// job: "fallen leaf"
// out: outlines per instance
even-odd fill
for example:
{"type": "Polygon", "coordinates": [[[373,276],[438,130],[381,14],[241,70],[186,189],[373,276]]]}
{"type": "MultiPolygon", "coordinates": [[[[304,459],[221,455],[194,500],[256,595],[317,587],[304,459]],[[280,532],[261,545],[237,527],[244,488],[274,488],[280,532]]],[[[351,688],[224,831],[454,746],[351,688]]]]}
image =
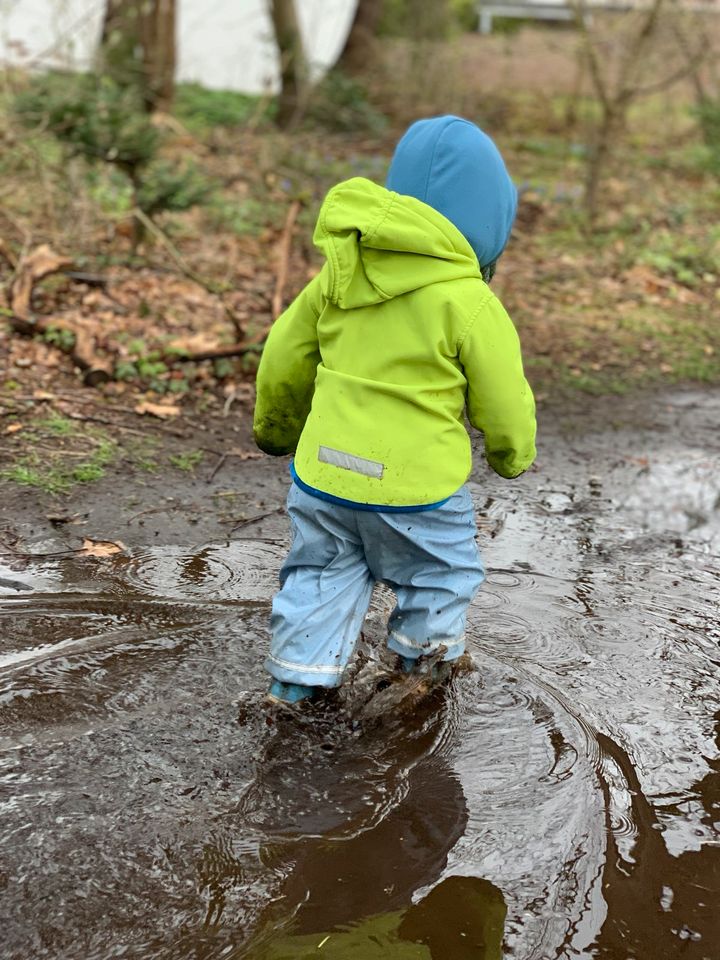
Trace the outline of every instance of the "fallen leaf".
{"type": "Polygon", "coordinates": [[[98,558],[105,558],[124,551],[126,549],[123,543],[119,541],[94,540],[90,538],[83,538],[83,544],[80,553],[86,556],[90,556],[98,558]]]}
{"type": "Polygon", "coordinates": [[[32,396],[34,400],[43,401],[51,401],[56,399],[56,395],[51,392],[39,389],[33,390],[32,396]]]}
{"type": "Polygon", "coordinates": [[[23,429],[24,425],[21,423],[12,423],[7,426],[4,431],[5,434],[13,434],[23,429]]]}
{"type": "Polygon", "coordinates": [[[244,450],[235,448],[227,454],[242,461],[254,460],[263,458],[264,454],[259,451],[251,450],[244,450]]]}
{"type": "Polygon", "coordinates": [[[142,415],[149,414],[161,419],[168,419],[179,415],[181,411],[180,407],[176,405],[162,404],[158,404],[147,401],[143,401],[136,405],[134,409],[136,413],[142,415]]]}

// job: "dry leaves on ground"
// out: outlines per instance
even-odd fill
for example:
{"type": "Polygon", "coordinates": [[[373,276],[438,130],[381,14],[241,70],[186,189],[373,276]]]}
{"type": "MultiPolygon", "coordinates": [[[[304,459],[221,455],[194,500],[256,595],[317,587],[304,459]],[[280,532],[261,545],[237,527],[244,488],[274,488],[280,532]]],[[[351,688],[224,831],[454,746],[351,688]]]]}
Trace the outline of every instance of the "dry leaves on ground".
{"type": "Polygon", "coordinates": [[[83,538],[83,545],[80,554],[86,556],[91,556],[97,558],[105,558],[126,551],[125,545],[119,541],[96,540],[89,538],[83,538]]]}
{"type": "Polygon", "coordinates": [[[178,416],[181,412],[181,408],[177,405],[155,403],[147,401],[143,401],[136,405],[134,409],[137,414],[142,415],[148,414],[161,419],[167,419],[178,416]]]}

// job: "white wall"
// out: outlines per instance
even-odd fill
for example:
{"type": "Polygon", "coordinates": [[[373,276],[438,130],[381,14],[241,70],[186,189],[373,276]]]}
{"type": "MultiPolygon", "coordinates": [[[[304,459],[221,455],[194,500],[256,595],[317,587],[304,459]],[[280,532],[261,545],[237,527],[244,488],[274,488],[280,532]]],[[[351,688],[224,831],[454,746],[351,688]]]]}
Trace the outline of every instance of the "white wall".
{"type": "MultiPolygon", "coordinates": [[[[278,86],[278,64],[266,0],[178,0],[178,80],[198,82],[210,87],[254,93],[278,86]]],[[[100,33],[104,0],[0,0],[0,65],[13,64],[38,68],[57,66],[84,68],[89,66],[100,33]]],[[[296,0],[305,46],[311,63],[319,70],[332,63],[344,44],[358,0],[296,0]]]]}

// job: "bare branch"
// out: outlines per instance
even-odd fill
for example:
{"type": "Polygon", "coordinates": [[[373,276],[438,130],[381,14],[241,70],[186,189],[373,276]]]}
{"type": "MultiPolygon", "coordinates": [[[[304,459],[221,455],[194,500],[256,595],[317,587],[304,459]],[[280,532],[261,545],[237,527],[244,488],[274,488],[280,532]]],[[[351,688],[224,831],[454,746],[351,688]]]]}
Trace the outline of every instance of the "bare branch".
{"type": "Polygon", "coordinates": [[[583,51],[588,63],[591,78],[597,95],[604,107],[608,106],[610,99],[609,93],[597,51],[588,26],[588,15],[587,8],[583,0],[568,0],[568,4],[573,11],[576,25],[581,35],[583,51]]]}
{"type": "Polygon", "coordinates": [[[630,47],[622,61],[618,86],[618,100],[628,103],[634,96],[638,86],[638,78],[645,65],[643,61],[644,52],[649,42],[654,35],[657,28],[660,16],[668,0],[653,0],[652,4],[646,11],[640,28],[634,37],[630,47]]]}

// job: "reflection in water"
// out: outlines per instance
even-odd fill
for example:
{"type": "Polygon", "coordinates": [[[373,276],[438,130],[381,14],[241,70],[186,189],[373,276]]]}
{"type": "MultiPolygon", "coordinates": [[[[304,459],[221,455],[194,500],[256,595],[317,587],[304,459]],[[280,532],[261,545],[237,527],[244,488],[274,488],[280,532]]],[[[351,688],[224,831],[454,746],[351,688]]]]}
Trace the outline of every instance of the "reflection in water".
{"type": "MultiPolygon", "coordinates": [[[[720,941],[720,866],[716,846],[706,845],[697,850],[689,850],[674,858],[668,853],[656,812],[643,794],[639,779],[627,754],[607,737],[599,734],[600,745],[626,782],[629,806],[628,819],[633,825],[633,843],[624,854],[617,824],[610,823],[611,850],[604,865],[603,894],[608,905],[608,920],[604,925],[595,944],[597,956],[606,958],[651,956],[660,960],[666,960],[689,954],[684,947],[685,942],[697,945],[697,955],[711,960],[717,954],[720,941]],[[647,916],[654,916],[654,923],[648,925],[647,916]]],[[[702,807],[702,817],[712,829],[717,830],[720,811],[720,765],[716,760],[711,771],[696,785],[697,797],[702,807]]],[[[601,782],[610,810],[612,785],[604,778],[601,782]]],[[[720,748],[720,715],[717,719],[717,744],[720,748]]]]}
{"type": "Polygon", "coordinates": [[[468,811],[461,785],[445,758],[444,749],[453,726],[452,705],[440,689],[411,716],[393,723],[390,729],[365,732],[354,738],[337,725],[337,717],[305,727],[285,720],[262,756],[258,774],[236,815],[241,824],[252,824],[265,838],[264,864],[283,859],[290,865],[275,899],[261,918],[259,941],[249,946],[246,956],[264,960],[297,957],[322,942],[324,956],[362,960],[373,956],[494,960],[500,957],[506,906],[501,892],[488,881],[470,877],[449,877],[434,886],[446,867],[449,852],[468,827],[468,811]],[[276,932],[291,915],[290,932],[278,940],[276,932]],[[423,887],[431,890],[415,905],[412,896],[423,887]]]}
{"type": "MultiPolygon", "coordinates": [[[[701,407],[679,402],[653,413],[671,432],[644,435],[636,425],[560,437],[539,483],[500,488],[484,475],[476,496],[490,577],[469,617],[469,646],[477,667],[417,710],[368,729],[328,707],[305,722],[274,721],[261,708],[268,608],[283,550],[282,544],[242,541],[98,560],[75,557],[0,569],[0,890],[3,920],[2,957],[275,960],[308,956],[464,960],[470,958],[649,960],[716,960],[720,941],[720,741],[719,625],[720,547],[718,418],[720,399],[707,393],[701,407]],[[618,454],[642,449],[637,461],[618,454]],[[240,696],[244,722],[235,721],[240,696]]],[[[370,650],[381,643],[387,595],[376,595],[366,630],[370,650]]]]}
{"type": "Polygon", "coordinates": [[[501,960],[502,944],[506,905],[501,891],[487,880],[468,877],[452,876],[443,881],[419,902],[408,910],[402,920],[398,931],[401,939],[427,945],[433,960],[451,957],[455,960],[501,960]]]}
{"type": "Polygon", "coordinates": [[[263,756],[258,775],[239,810],[239,820],[261,831],[267,844],[263,861],[284,860],[290,865],[274,901],[260,919],[261,941],[291,916],[289,934],[279,941],[273,936],[265,954],[252,944],[246,955],[271,960],[297,953],[324,940],[330,956],[446,957],[455,955],[437,951],[452,941],[462,944],[469,936],[477,957],[499,958],[505,907],[503,897],[492,884],[471,878],[451,878],[413,907],[413,894],[422,887],[431,888],[445,870],[448,853],[467,828],[468,812],[461,785],[443,755],[443,745],[453,721],[440,691],[413,716],[393,725],[391,731],[374,731],[349,739],[347,730],[321,724],[307,730],[285,722],[263,756]],[[424,951],[408,953],[408,942],[426,945],[424,951]],[[447,907],[450,902],[438,927],[438,908],[447,907]],[[316,745],[312,764],[306,761],[316,745]]]}
{"type": "MultiPolygon", "coordinates": [[[[446,864],[448,852],[463,833],[467,823],[467,809],[462,789],[440,751],[432,752],[434,739],[441,733],[434,722],[424,729],[404,724],[393,729],[392,734],[363,737],[346,745],[338,741],[327,765],[288,762],[285,737],[279,745],[285,772],[282,794],[292,796],[292,806],[268,811],[267,796],[255,796],[266,834],[273,830],[286,831],[289,824],[302,836],[292,848],[293,868],[283,886],[282,895],[288,903],[299,905],[294,920],[297,931],[308,932],[350,923],[360,918],[408,906],[415,890],[436,880],[446,864]],[[305,784],[293,781],[288,792],[287,770],[295,767],[305,784]]],[[[263,793],[278,797],[273,775],[263,770],[259,778],[263,793]]]]}
{"type": "Polygon", "coordinates": [[[290,960],[322,954],[327,960],[444,960],[501,960],[506,905],[502,893],[487,880],[472,877],[452,876],[442,881],[418,902],[405,910],[381,914],[342,929],[308,935],[296,935],[277,940],[253,953],[254,960],[290,960]]]}

